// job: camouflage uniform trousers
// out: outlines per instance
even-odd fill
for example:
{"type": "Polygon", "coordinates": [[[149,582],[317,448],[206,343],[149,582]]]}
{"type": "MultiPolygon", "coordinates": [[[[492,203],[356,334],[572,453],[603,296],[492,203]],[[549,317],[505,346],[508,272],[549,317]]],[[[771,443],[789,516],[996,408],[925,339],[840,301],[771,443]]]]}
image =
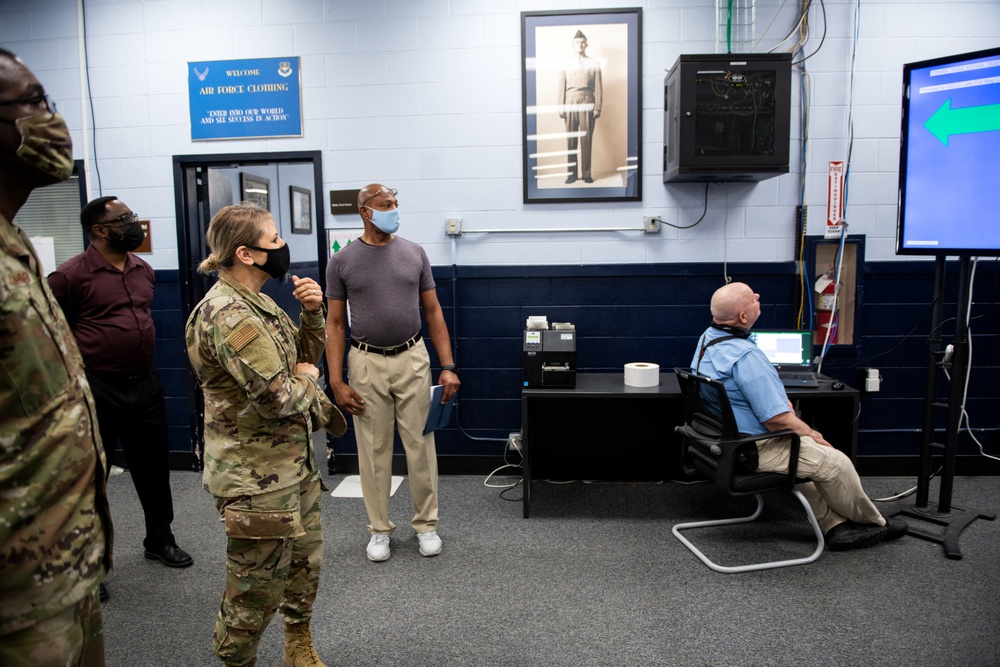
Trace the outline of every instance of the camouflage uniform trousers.
{"type": "Polygon", "coordinates": [[[213,645],[215,654],[228,664],[245,665],[254,659],[260,639],[276,611],[280,609],[286,623],[298,623],[310,620],[318,587],[323,550],[321,515],[322,483],[318,472],[312,471],[295,486],[258,495],[230,498],[216,497],[216,504],[226,525],[227,537],[227,582],[214,632],[213,645]]]}
{"type": "Polygon", "coordinates": [[[103,627],[98,591],[95,583],[94,591],[78,603],[55,615],[14,633],[0,637],[0,664],[4,667],[101,667],[105,666],[103,627]]]}

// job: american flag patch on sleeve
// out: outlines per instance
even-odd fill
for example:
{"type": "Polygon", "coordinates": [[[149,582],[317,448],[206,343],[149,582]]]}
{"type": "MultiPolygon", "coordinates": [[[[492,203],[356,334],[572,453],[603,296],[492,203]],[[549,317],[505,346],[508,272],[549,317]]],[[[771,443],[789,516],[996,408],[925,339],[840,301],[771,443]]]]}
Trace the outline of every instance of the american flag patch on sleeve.
{"type": "Polygon", "coordinates": [[[233,348],[234,350],[239,351],[260,335],[260,333],[251,323],[247,323],[228,336],[227,341],[233,348]]]}

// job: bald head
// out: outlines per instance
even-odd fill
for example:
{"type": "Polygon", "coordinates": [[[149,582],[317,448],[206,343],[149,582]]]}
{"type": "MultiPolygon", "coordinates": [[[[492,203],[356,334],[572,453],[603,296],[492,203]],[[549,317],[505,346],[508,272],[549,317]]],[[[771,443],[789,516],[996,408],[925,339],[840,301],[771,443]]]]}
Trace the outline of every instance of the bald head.
{"type": "MultiPolygon", "coordinates": [[[[36,77],[18,57],[6,49],[0,49],[0,99],[5,101],[18,100],[35,95],[44,95],[44,89],[36,77]]],[[[18,106],[10,104],[3,107],[10,107],[8,115],[16,114],[20,110],[18,106]]]]}
{"type": "Polygon", "coordinates": [[[718,289],[713,295],[711,302],[711,311],[713,319],[716,323],[750,329],[760,314],[759,297],[746,283],[731,283],[718,289]]]}
{"type": "Polygon", "coordinates": [[[24,67],[16,55],[6,49],[0,48],[0,91],[6,86],[12,78],[15,69],[24,67]]]}
{"type": "Polygon", "coordinates": [[[381,195],[386,195],[390,197],[394,197],[396,192],[379,183],[373,183],[360,188],[358,196],[358,204],[359,208],[369,205],[370,201],[381,195]]]}

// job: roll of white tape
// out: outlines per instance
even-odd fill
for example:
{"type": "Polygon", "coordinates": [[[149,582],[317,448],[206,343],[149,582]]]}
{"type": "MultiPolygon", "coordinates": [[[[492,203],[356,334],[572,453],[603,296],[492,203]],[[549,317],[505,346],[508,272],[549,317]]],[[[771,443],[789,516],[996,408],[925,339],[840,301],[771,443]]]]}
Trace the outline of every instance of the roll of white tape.
{"type": "Polygon", "coordinates": [[[626,386],[639,387],[650,387],[658,385],[660,372],[658,364],[645,362],[633,362],[625,365],[624,370],[624,382],[626,386]]]}

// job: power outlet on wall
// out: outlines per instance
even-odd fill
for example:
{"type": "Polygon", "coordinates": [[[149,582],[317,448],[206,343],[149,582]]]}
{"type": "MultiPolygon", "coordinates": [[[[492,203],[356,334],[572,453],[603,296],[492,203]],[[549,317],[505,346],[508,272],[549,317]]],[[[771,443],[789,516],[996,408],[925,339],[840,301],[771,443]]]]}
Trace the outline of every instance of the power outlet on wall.
{"type": "Polygon", "coordinates": [[[866,392],[878,392],[880,387],[881,377],[878,369],[868,368],[866,370],[866,374],[864,382],[864,388],[866,392]]]}

